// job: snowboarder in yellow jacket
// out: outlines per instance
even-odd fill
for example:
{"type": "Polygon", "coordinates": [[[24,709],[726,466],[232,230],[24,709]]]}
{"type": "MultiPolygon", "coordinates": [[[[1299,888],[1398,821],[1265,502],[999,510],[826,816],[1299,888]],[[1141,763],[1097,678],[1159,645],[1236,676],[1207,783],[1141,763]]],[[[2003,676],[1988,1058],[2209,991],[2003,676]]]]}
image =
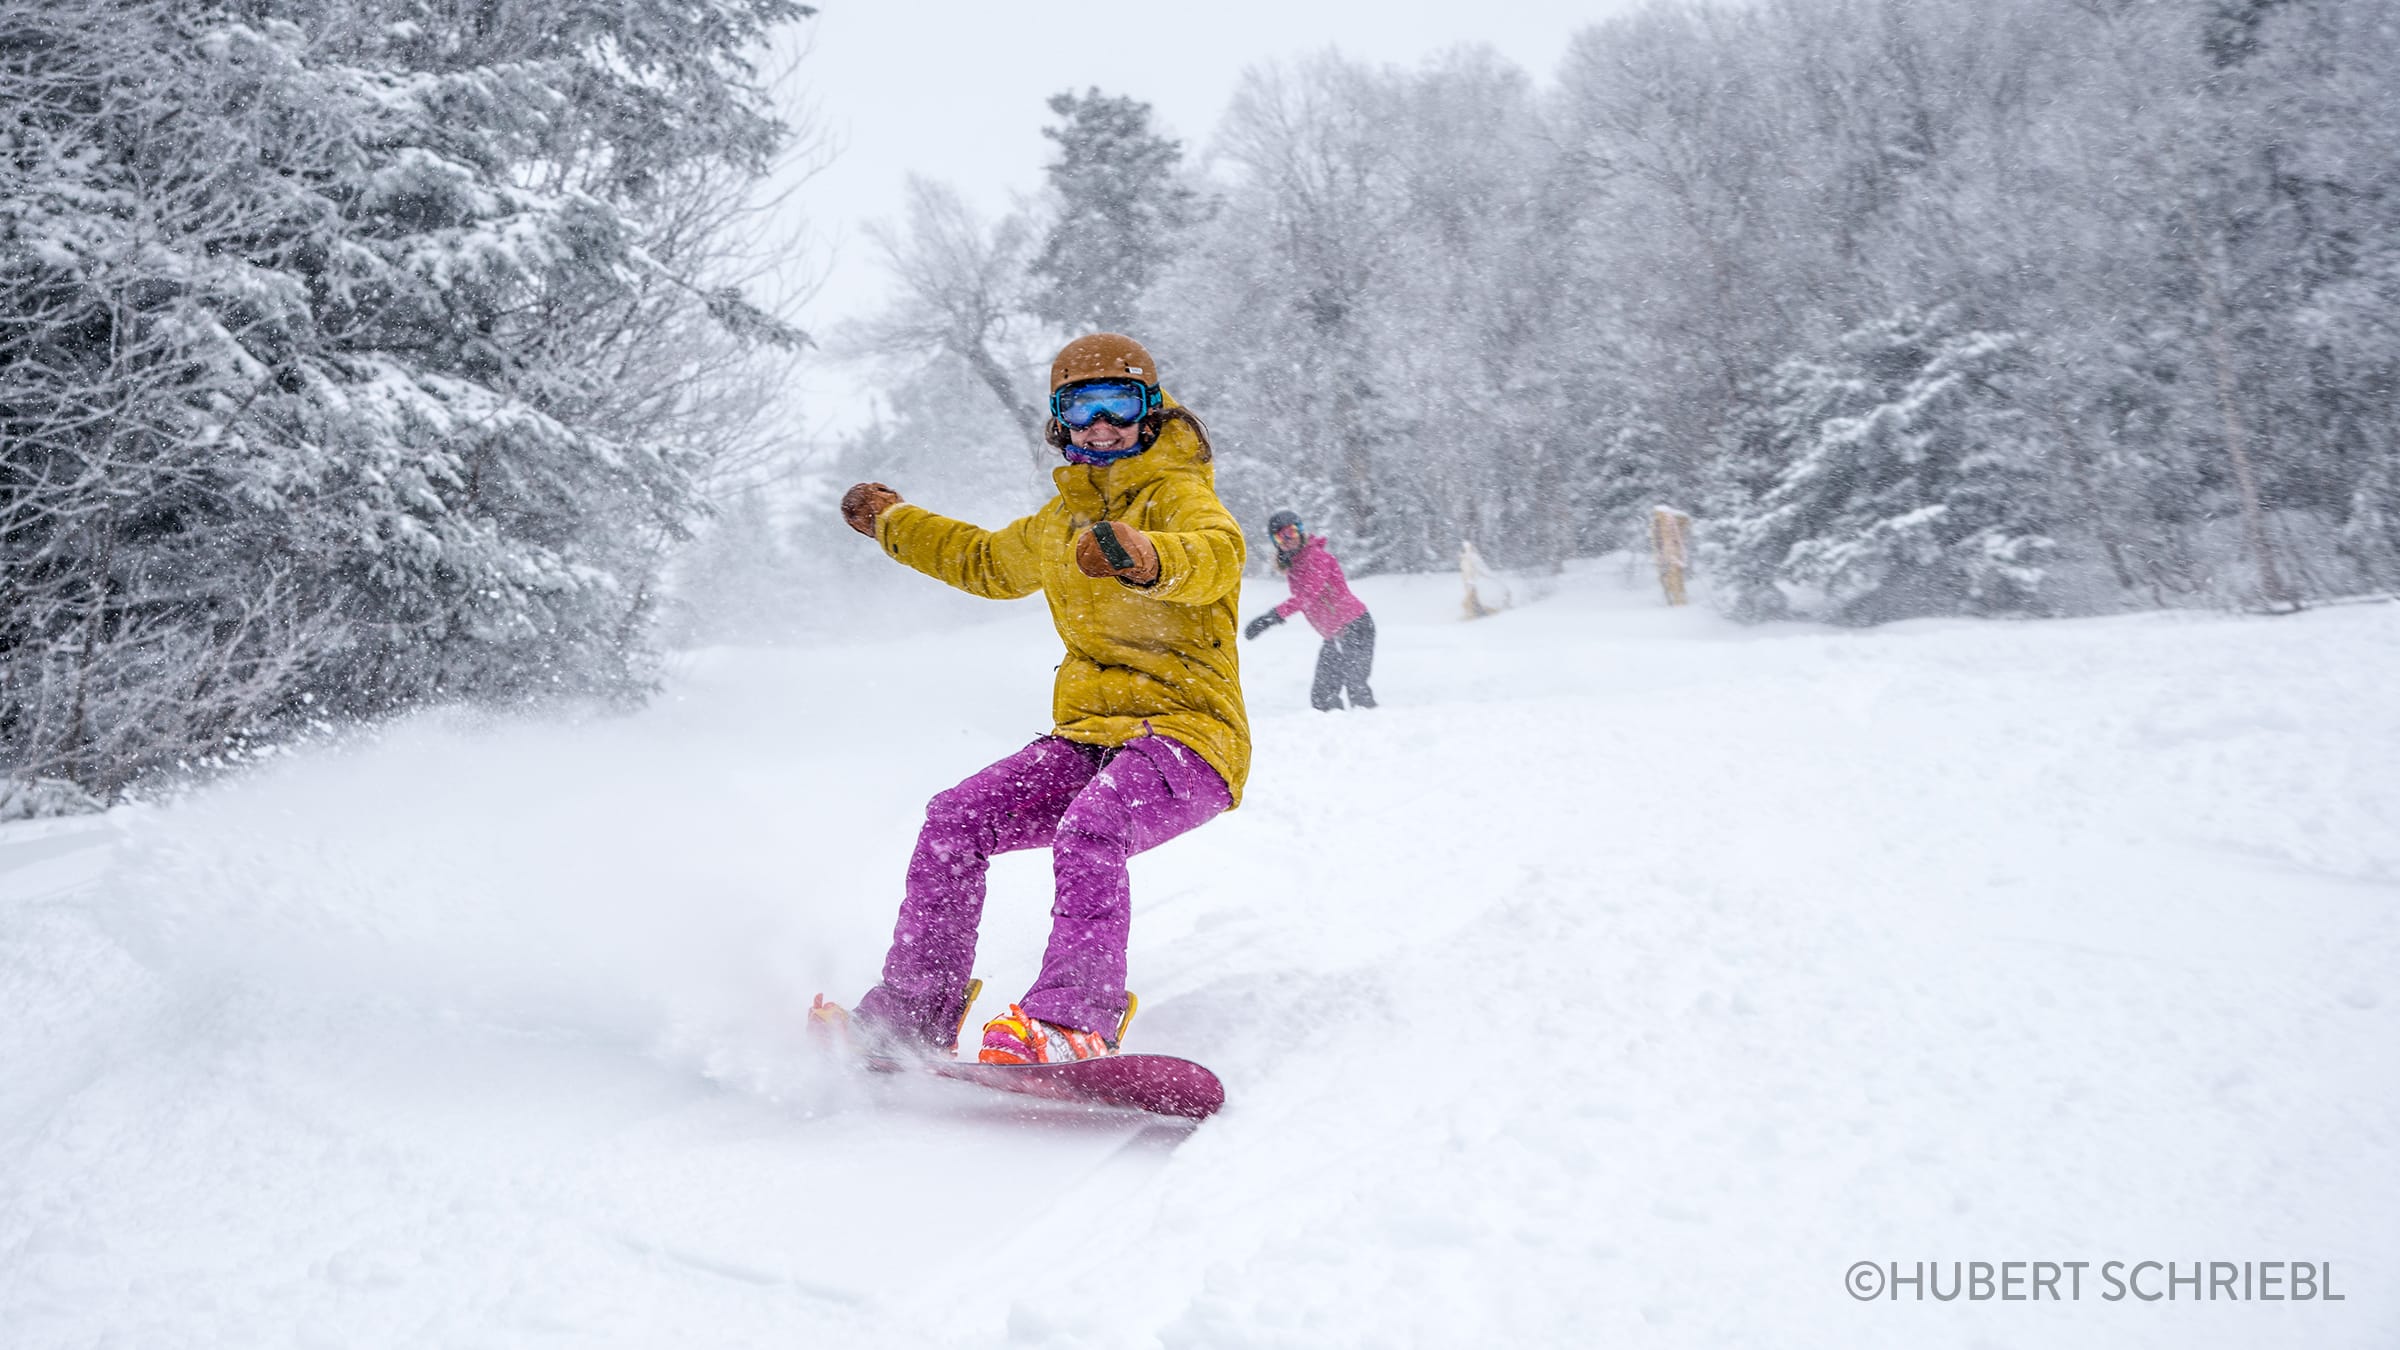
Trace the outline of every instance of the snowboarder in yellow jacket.
{"type": "Polygon", "coordinates": [[[1056,881],[1052,933],[1035,986],[986,1028],[979,1058],[999,1063],[1045,1063],[1110,1053],[1126,1010],[1125,971],[1131,907],[1126,860],[1229,810],[1238,800],[1251,756],[1235,639],[1244,547],[1241,531],[1215,495],[1210,444],[1201,422],[1163,393],[1153,358],[1130,337],[1097,333],[1072,341],[1053,359],[1047,440],[1068,462],[1053,472],[1058,494],[1031,515],[991,531],[910,505],[880,482],[854,485],[841,503],[846,521],[899,561],[970,594],[1005,600],[1043,592],[1066,653],[1054,686],[1051,732],[934,798],[907,871],[905,896],[880,983],[861,999],[851,1020],[857,1036],[881,1049],[950,1054],[964,1009],[990,856],[1019,849],[1051,847],[1056,881]]]}

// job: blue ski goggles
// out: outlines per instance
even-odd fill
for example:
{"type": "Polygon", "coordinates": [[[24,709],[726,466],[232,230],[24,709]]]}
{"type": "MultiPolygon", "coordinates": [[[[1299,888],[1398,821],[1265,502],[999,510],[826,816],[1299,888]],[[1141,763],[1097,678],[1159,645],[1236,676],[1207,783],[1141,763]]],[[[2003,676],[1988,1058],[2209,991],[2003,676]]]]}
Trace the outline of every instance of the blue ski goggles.
{"type": "Polygon", "coordinates": [[[1119,426],[1132,426],[1162,405],[1163,394],[1159,388],[1128,378],[1106,378],[1079,382],[1062,387],[1052,393],[1050,403],[1051,415],[1071,430],[1082,430],[1103,419],[1119,426]]]}

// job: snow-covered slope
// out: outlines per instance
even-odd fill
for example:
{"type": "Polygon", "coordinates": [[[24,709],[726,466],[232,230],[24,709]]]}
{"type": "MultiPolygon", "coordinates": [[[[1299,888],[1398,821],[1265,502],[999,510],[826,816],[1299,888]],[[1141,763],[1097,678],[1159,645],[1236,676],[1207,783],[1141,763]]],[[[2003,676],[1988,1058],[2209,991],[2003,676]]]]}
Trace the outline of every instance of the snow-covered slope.
{"type": "MultiPolygon", "coordinates": [[[[980,625],[809,651],[704,653],[639,717],[569,726],[425,720],[352,752],[307,756],[171,808],[0,829],[0,1336],[9,1346],[571,1346],[2392,1345],[2400,1329],[2400,605],[2360,605],[2276,620],[2176,614],[2072,623],[1734,629],[1699,608],[1670,612],[1615,566],[1577,573],[1543,603],[1464,624],[1454,578],[1371,580],[1384,710],[1321,716],[1304,701],[1313,639],[1287,627],[1243,648],[1259,750],[1245,808],[1136,862],[1136,1043],[1216,1066],[1231,1103],[1199,1130],[1043,1113],[954,1084],[842,1077],[801,1053],[799,1015],[817,989],[848,999],[873,977],[924,798],[1041,731],[1055,649],[1037,605],[991,607],[980,625]],[[2102,1262],[2329,1262],[2338,1303],[2108,1299],[2102,1262]],[[1855,1264],[2088,1262],[2079,1300],[1854,1299],[1855,1264]]],[[[1046,923],[1046,854],[997,866],[981,967],[999,999],[1030,978],[1046,923]]]]}

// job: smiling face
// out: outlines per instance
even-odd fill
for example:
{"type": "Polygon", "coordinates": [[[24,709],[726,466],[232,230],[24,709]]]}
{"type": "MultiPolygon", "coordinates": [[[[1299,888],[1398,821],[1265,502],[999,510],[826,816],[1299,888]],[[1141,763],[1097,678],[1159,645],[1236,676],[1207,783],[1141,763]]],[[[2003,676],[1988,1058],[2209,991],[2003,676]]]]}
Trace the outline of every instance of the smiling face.
{"type": "Polygon", "coordinates": [[[1070,429],[1069,436],[1072,444],[1080,449],[1102,453],[1116,453],[1134,448],[1139,444],[1140,431],[1138,426],[1119,426],[1102,418],[1081,429],[1070,429]]]}

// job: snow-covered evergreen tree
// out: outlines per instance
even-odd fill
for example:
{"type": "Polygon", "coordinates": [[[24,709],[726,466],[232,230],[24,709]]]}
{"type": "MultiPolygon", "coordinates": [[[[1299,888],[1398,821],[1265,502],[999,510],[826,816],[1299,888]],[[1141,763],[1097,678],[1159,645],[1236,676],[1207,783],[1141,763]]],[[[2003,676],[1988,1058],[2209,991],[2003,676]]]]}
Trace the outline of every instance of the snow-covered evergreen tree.
{"type": "Polygon", "coordinates": [[[1831,363],[1790,362],[1777,371],[1777,405],[1765,453],[1786,457],[1766,495],[1722,523],[1720,544],[1736,613],[1763,615],[1777,608],[1763,593],[1771,586],[1806,587],[1822,595],[1826,617],[1845,623],[1871,623],[1936,613],[2033,613],[2041,610],[2042,561],[2052,546],[2046,519],[2044,449],[2003,387],[2019,341],[2011,335],[1952,329],[1947,313],[1908,310],[1845,334],[1831,363]]]}
{"type": "Polygon", "coordinates": [[[1072,331],[1127,331],[1136,326],[1140,302],[1174,257],[1179,233],[1199,217],[1200,199],[1181,179],[1182,145],[1152,128],[1150,104],[1091,88],[1082,94],[1060,93],[1047,102],[1059,124],[1041,130],[1057,149],[1045,170],[1054,216],[1030,268],[1034,282],[1030,298],[1035,313],[1051,324],[1072,331]]]}
{"type": "Polygon", "coordinates": [[[781,140],[746,61],[770,28],[807,12],[790,0],[534,0],[505,7],[440,0],[0,0],[0,100],[10,141],[1,250],[0,375],[10,491],[0,536],[11,599],[0,622],[0,753],[18,774],[58,772],[110,792],[147,766],[208,756],[306,718],[386,712],[434,697],[630,692],[642,683],[641,640],[662,540],[698,512],[693,473],[713,442],[691,432],[692,389],[673,380],[696,324],[785,343],[797,336],[707,276],[709,230],[665,226],[698,185],[758,173],[781,140]]]}

